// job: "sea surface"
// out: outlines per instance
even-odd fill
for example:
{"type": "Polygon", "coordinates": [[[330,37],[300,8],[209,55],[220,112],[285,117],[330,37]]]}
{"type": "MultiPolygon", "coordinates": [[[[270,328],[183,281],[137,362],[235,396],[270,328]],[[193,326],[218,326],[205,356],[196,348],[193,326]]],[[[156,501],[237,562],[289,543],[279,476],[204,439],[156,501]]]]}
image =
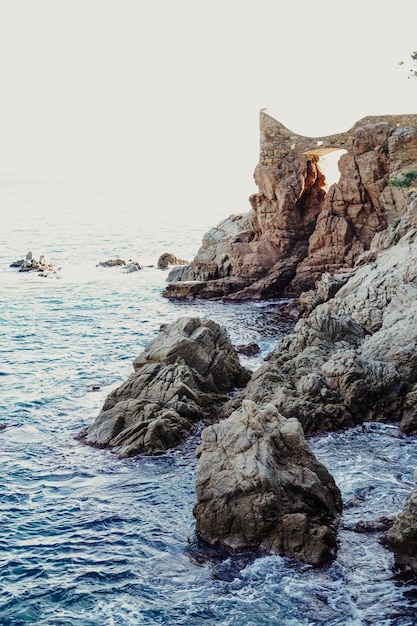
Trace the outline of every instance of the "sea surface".
{"type": "Polygon", "coordinates": [[[213,625],[231,626],[366,625],[403,626],[417,624],[417,578],[397,572],[392,555],[381,543],[379,533],[355,533],[355,523],[397,513],[413,486],[417,454],[417,438],[403,436],[396,425],[365,424],[348,432],[314,437],[309,441],[316,455],[331,471],[343,495],[344,505],[338,557],[333,563],[318,569],[277,555],[254,559],[242,554],[233,559],[201,561],[195,548],[193,515],[197,433],[182,446],[163,455],[120,460],[109,451],[85,447],[75,436],[96,418],[107,394],[131,374],[133,360],[163,324],[184,315],[206,316],[226,325],[233,343],[259,342],[261,357],[243,360],[253,370],[289,329],[277,313],[276,303],[240,304],[171,302],[160,296],[168,274],[156,268],[158,256],[165,251],[190,260],[199,247],[203,233],[229,214],[249,209],[233,205],[233,192],[217,194],[203,184],[193,189],[188,178],[154,175],[72,177],[13,175],[0,177],[0,351],[0,458],[0,624],[56,626],[213,625]],[[9,268],[11,262],[23,258],[30,249],[36,258],[42,254],[60,270],[46,277],[9,268]],[[97,263],[114,257],[141,262],[143,270],[126,274],[122,268],[99,268],[97,263]]]}

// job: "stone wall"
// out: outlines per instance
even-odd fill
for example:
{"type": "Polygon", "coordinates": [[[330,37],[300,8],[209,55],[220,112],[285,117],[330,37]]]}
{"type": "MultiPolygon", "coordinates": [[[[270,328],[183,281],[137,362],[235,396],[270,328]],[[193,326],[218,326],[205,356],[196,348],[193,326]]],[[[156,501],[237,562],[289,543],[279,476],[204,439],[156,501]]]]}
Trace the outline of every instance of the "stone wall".
{"type": "Polygon", "coordinates": [[[284,155],[292,151],[302,152],[306,154],[313,153],[319,156],[323,155],[334,150],[347,149],[352,146],[355,136],[355,132],[358,127],[368,124],[383,122],[400,127],[408,126],[417,127],[417,114],[368,116],[358,121],[347,131],[332,135],[317,137],[307,137],[294,133],[268,114],[262,109],[260,113],[260,155],[259,164],[276,167],[284,155]]]}

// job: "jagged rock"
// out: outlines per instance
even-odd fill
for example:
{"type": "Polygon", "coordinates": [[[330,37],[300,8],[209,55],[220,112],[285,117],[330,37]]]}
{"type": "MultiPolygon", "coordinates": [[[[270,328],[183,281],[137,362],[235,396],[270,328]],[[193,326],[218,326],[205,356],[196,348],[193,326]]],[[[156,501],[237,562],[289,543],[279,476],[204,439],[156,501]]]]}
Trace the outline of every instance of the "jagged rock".
{"type": "Polygon", "coordinates": [[[170,253],[164,253],[160,255],[158,260],[157,265],[159,269],[166,269],[171,266],[181,266],[186,265],[190,262],[177,258],[174,254],[170,253]]]}
{"type": "Polygon", "coordinates": [[[295,419],[286,420],[272,404],[259,411],[254,402],[246,400],[229,418],[202,430],[202,442],[197,451],[199,459],[196,481],[197,502],[194,508],[197,536],[207,544],[233,552],[246,549],[263,551],[300,559],[314,565],[320,565],[336,557],[337,547],[336,532],[342,505],[340,493],[332,477],[323,465],[319,463],[306,443],[300,423],[295,419]]]}
{"type": "Polygon", "coordinates": [[[406,169],[417,169],[417,116],[382,116],[361,120],[346,133],[322,138],[318,141],[296,135],[265,114],[261,112],[261,155],[254,175],[259,192],[250,197],[251,211],[241,216],[233,215],[204,236],[203,243],[194,260],[183,268],[176,268],[167,278],[171,284],[164,292],[164,296],[188,298],[266,299],[285,296],[296,296],[311,289],[324,272],[335,274],[342,268],[350,268],[376,257],[375,247],[371,250],[375,236],[389,231],[393,222],[404,215],[406,208],[406,197],[403,190],[388,185],[388,179],[397,176],[406,169]],[[344,148],[348,151],[339,160],[340,180],[328,190],[318,157],[336,148],[344,148]]]}
{"type": "Polygon", "coordinates": [[[310,313],[315,307],[322,303],[327,301],[335,296],[338,290],[347,282],[351,275],[351,272],[345,272],[341,274],[336,274],[332,275],[326,271],[321,277],[320,280],[316,281],[314,290],[310,290],[306,292],[301,293],[298,300],[300,311],[304,314],[310,313]]]}
{"type": "Polygon", "coordinates": [[[175,322],[161,326],[159,333],[133,362],[134,373],[120,386],[107,396],[101,412],[93,424],[80,434],[80,438],[90,445],[111,447],[121,456],[125,457],[143,453],[156,453],[175,446],[189,434],[197,421],[212,418],[227,398],[226,394],[246,383],[250,372],[240,364],[236,350],[232,345],[225,329],[213,321],[205,319],[182,317],[175,322]]]}
{"type": "Polygon", "coordinates": [[[386,542],[395,554],[397,562],[401,564],[412,568],[417,571],[417,487],[414,488],[406,500],[403,510],[399,514],[392,525],[386,533],[386,542]]]}
{"type": "Polygon", "coordinates": [[[194,261],[189,265],[172,271],[167,280],[171,283],[175,280],[198,280],[209,281],[229,277],[231,272],[232,264],[238,264],[242,254],[242,250],[246,249],[253,235],[250,220],[250,213],[240,215],[232,215],[220,222],[217,226],[210,229],[203,237],[202,244],[194,261]]]}
{"type": "MultiPolygon", "coordinates": [[[[271,401],[285,417],[298,417],[306,433],[344,428],[369,420],[401,422],[405,432],[414,432],[416,427],[417,401],[417,235],[417,228],[411,227],[396,244],[381,253],[371,265],[358,268],[330,300],[316,306],[308,316],[298,321],[293,334],[286,336],[258,370],[254,372],[246,388],[234,396],[222,409],[226,417],[247,397],[262,406],[271,401]]],[[[411,201],[410,211],[415,210],[411,201]]]]}

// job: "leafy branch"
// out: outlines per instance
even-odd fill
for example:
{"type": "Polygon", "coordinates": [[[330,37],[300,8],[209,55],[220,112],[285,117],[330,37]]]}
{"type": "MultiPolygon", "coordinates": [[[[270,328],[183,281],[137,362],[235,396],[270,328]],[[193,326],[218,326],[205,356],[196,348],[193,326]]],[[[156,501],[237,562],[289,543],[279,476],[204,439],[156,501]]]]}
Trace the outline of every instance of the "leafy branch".
{"type": "MultiPolygon", "coordinates": [[[[409,69],[409,73],[408,78],[417,78],[417,66],[416,68],[417,62],[417,51],[415,51],[410,54],[410,58],[412,63],[412,67],[409,69]]],[[[405,63],[406,62],[402,61],[398,64],[401,66],[405,64],[405,63]]]]}

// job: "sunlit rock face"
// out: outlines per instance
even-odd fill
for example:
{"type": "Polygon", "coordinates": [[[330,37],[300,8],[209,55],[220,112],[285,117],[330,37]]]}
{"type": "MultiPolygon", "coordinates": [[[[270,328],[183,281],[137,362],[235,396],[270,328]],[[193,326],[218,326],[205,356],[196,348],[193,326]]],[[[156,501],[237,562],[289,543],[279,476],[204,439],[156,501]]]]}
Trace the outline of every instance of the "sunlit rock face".
{"type": "Polygon", "coordinates": [[[388,185],[388,180],[409,169],[417,169],[417,116],[394,116],[370,117],[360,121],[345,133],[319,138],[307,138],[296,135],[261,111],[261,154],[254,175],[259,192],[250,197],[251,210],[243,216],[231,216],[205,235],[202,246],[191,264],[172,272],[168,278],[169,285],[163,294],[168,297],[251,299],[263,299],[297,294],[312,288],[323,272],[333,273],[343,268],[351,268],[367,256],[376,233],[382,233],[399,217],[405,213],[405,193],[388,185]],[[328,189],[320,164],[320,156],[338,148],[347,151],[339,160],[340,180],[328,189]]]}

